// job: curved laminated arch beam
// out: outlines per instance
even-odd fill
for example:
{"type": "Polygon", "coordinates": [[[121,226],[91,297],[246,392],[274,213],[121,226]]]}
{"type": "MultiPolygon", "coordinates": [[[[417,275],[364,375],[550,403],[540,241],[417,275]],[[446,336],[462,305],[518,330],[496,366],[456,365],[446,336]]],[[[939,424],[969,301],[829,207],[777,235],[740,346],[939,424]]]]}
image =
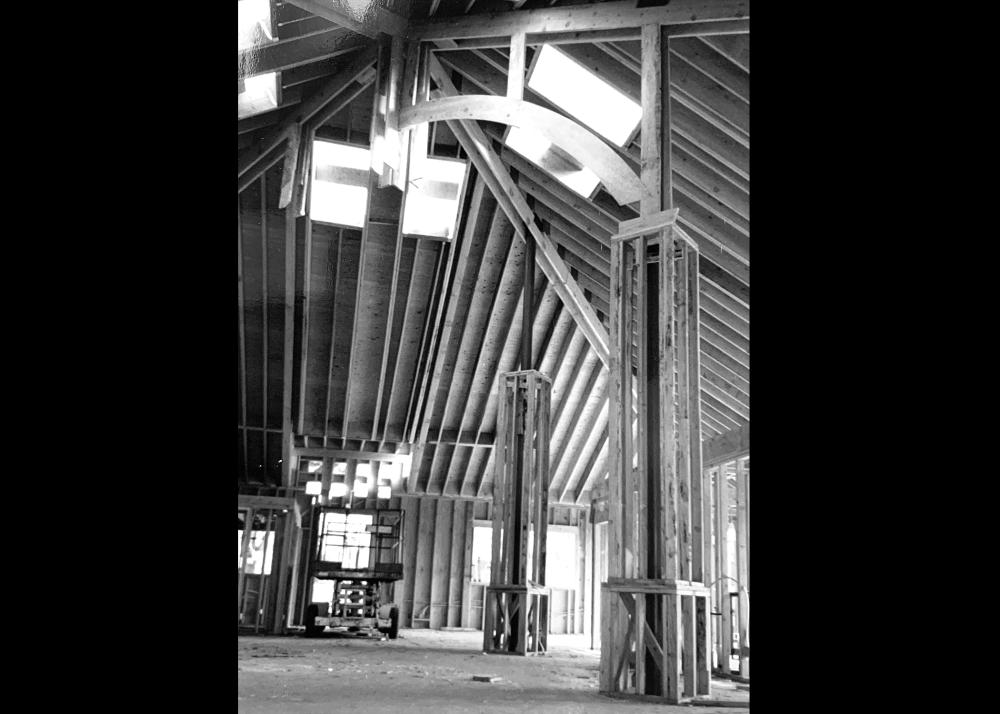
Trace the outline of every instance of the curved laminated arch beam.
{"type": "Polygon", "coordinates": [[[567,117],[528,101],[490,95],[461,95],[428,100],[399,110],[399,130],[426,122],[456,120],[484,120],[537,131],[553,144],[559,147],[584,166],[594,172],[614,199],[622,205],[639,201],[643,190],[640,179],[617,153],[595,135],[567,117]]]}

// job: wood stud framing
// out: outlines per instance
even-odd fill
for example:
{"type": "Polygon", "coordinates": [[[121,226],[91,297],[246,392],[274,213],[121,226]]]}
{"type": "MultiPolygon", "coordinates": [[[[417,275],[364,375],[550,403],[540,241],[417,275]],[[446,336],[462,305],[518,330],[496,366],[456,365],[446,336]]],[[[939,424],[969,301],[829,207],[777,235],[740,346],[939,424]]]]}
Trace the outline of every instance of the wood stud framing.
{"type": "Polygon", "coordinates": [[[498,397],[499,412],[495,463],[497,471],[493,487],[493,531],[491,580],[485,595],[484,652],[500,654],[544,654],[547,648],[549,592],[545,587],[545,573],[548,512],[550,379],[534,369],[501,374],[498,397]]]}
{"type": "Polygon", "coordinates": [[[627,225],[621,232],[627,239],[611,243],[611,404],[609,414],[609,579],[602,587],[602,618],[600,687],[603,692],[659,696],[671,702],[709,693],[710,673],[709,634],[709,591],[704,582],[703,515],[698,398],[698,248],[676,234],[672,201],[670,157],[669,38],[656,23],[642,27],[642,179],[646,191],[640,204],[640,227],[631,236],[627,225]],[[659,259],[650,264],[648,247],[655,245],[659,259]],[[631,418],[633,399],[639,415],[635,429],[631,418]]]}
{"type": "MultiPolygon", "coordinates": [[[[719,503],[720,450],[749,440],[748,124],[740,109],[749,102],[748,2],[675,2],[637,10],[634,3],[604,3],[598,10],[566,7],[414,22],[415,32],[383,39],[382,72],[372,73],[372,41],[336,67],[309,74],[288,52],[306,47],[310,36],[273,48],[274,61],[301,76],[280,110],[246,134],[239,166],[239,188],[260,191],[261,243],[263,311],[243,282],[248,269],[243,198],[239,226],[240,446],[244,481],[250,481],[255,448],[267,468],[281,443],[281,485],[296,481],[293,439],[304,436],[307,395],[318,387],[323,433],[343,449],[417,449],[408,489],[412,494],[487,498],[498,468],[489,399],[473,403],[471,390],[498,383],[509,339],[533,331],[543,342],[524,369],[552,363],[572,374],[552,416],[554,448],[546,498],[586,505],[589,491],[616,462],[619,470],[618,510],[625,517],[657,527],[633,526],[619,536],[620,574],[656,591],[636,591],[634,582],[615,581],[602,646],[625,637],[633,648],[607,680],[640,693],[659,689],[670,700],[707,693],[712,611],[699,584],[713,582],[720,598],[726,564],[713,556],[727,536],[708,527],[719,503]],[[442,329],[461,271],[458,245],[421,242],[406,250],[399,216],[386,291],[390,298],[374,368],[379,374],[373,421],[361,416],[361,390],[352,395],[351,380],[369,353],[359,348],[357,325],[365,319],[362,290],[374,258],[369,230],[332,229],[333,303],[345,277],[355,299],[330,307],[330,325],[311,325],[310,282],[314,238],[308,214],[310,153],[314,131],[376,82],[375,115],[383,97],[387,112],[370,136],[395,129],[399,111],[430,97],[431,45],[436,45],[445,66],[509,99],[537,101],[526,87],[525,58],[542,42],[579,48],[638,74],[644,99],[657,83],[656,113],[645,111],[638,143],[615,150],[652,190],[635,210],[612,205],[606,191],[584,200],[508,149],[494,147],[494,128],[466,120],[447,123],[480,174],[466,208],[475,213],[491,192],[519,238],[534,239],[546,278],[518,297],[513,318],[470,339],[476,362],[470,377],[443,385],[433,377],[451,340],[466,341],[464,326],[442,329]],[[408,329],[419,336],[413,379],[396,385],[404,366],[392,348],[408,329]],[[248,422],[248,365],[251,361],[263,373],[262,410],[260,426],[248,422]],[[624,384],[652,371],[650,359],[677,376],[654,393],[624,384]],[[650,296],[670,311],[668,332],[635,330],[652,312],[650,296]],[[622,236],[619,223],[636,225],[671,210],[678,222],[622,236]],[[284,215],[284,255],[276,251],[280,221],[267,224],[276,196],[284,215]],[[460,420],[426,430],[440,402],[460,420]],[[346,353],[347,387],[332,406],[334,369],[342,370],[346,353]],[[329,352],[317,358],[307,350],[317,328],[324,341],[329,330],[329,352]],[[313,361],[326,363],[326,382],[306,384],[313,361]],[[389,434],[394,403],[405,417],[401,436],[389,434]],[[348,276],[340,269],[348,242],[359,255],[348,276]],[[663,62],[658,80],[650,72],[648,48],[654,45],[663,62]],[[603,371],[616,352],[623,379],[603,371]],[[251,319],[263,320],[263,334],[250,342],[251,319]],[[431,445],[434,462],[420,474],[423,450],[431,445]],[[588,343],[567,351],[578,327],[588,343]],[[435,267],[433,277],[417,283],[424,262],[435,267]],[[555,312],[539,304],[555,293],[559,298],[555,312]],[[267,275],[283,272],[284,294],[278,299],[278,282],[267,275]],[[459,457],[459,449],[483,454],[482,458],[459,457]],[[702,459],[702,431],[712,438],[702,459]],[[607,412],[595,405],[614,394],[607,412]]],[[[434,589],[429,622],[467,625],[468,583],[436,557],[421,581],[434,589]]],[[[451,556],[471,549],[472,502],[457,501],[446,517],[433,506],[424,527],[447,520],[451,556]]],[[[427,152],[428,125],[401,132],[401,162],[373,181],[405,190],[411,155],[427,152]]],[[[748,467],[737,486],[737,581],[748,580],[748,467]]],[[[748,587],[739,591],[738,632],[748,675],[748,587]]],[[[511,311],[495,296],[487,317],[511,311]]],[[[338,3],[298,1],[312,11],[338,3]]],[[[281,563],[296,549],[289,532],[281,563]]],[[[354,30],[376,36],[360,23],[354,30]]]]}

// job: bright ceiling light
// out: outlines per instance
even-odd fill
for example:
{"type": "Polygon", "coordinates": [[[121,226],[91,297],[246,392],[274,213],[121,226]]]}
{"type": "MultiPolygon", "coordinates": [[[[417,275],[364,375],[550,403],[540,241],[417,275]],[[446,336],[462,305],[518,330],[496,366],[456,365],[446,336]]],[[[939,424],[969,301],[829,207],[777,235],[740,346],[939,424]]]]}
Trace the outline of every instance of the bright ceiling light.
{"type": "Polygon", "coordinates": [[[313,179],[310,203],[310,217],[314,220],[355,228],[362,227],[365,219],[368,195],[370,149],[365,147],[318,140],[314,142],[313,161],[313,179]]]}
{"type": "Polygon", "coordinates": [[[638,127],[642,114],[641,105],[552,45],[543,45],[539,51],[528,80],[527,86],[619,146],[624,146],[638,127]]]}
{"type": "Polygon", "coordinates": [[[305,491],[307,495],[320,495],[322,491],[322,481],[308,481],[305,485],[305,491]]]}
{"type": "Polygon", "coordinates": [[[451,240],[455,232],[462,189],[466,175],[467,163],[461,160],[428,157],[412,165],[403,216],[403,234],[436,237],[451,240]]]}
{"type": "Polygon", "coordinates": [[[505,142],[506,145],[552,175],[556,179],[582,196],[589,198],[600,182],[596,174],[588,168],[579,165],[537,132],[533,130],[511,127],[505,142]]]}

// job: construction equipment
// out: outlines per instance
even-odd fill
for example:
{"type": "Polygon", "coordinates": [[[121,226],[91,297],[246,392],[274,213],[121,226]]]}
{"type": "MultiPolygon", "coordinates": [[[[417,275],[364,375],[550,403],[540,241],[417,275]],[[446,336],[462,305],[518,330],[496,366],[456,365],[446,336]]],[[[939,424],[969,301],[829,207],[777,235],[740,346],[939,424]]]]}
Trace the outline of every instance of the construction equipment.
{"type": "Polygon", "coordinates": [[[369,509],[323,508],[319,512],[316,545],[310,565],[312,578],[311,603],[306,609],[305,632],[307,636],[318,636],[329,628],[357,632],[365,632],[370,636],[387,635],[390,640],[398,637],[398,607],[392,603],[394,582],[403,577],[401,543],[403,512],[398,509],[369,509]]]}

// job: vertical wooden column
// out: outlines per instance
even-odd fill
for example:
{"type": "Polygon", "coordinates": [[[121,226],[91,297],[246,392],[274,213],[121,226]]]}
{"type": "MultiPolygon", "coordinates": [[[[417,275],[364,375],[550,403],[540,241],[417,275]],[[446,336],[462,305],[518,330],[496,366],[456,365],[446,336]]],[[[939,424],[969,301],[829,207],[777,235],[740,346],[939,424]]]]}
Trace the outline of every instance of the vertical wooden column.
{"type": "Polygon", "coordinates": [[[642,69],[641,178],[644,189],[640,202],[641,235],[631,225],[612,238],[610,301],[611,374],[612,384],[609,414],[609,575],[602,587],[601,691],[663,697],[671,703],[710,692],[710,590],[705,583],[704,546],[704,492],[700,450],[698,360],[697,248],[673,228],[670,155],[669,40],[663,28],[655,24],[641,27],[642,69]],[[633,398],[638,425],[633,436],[633,398]]]}
{"type": "Polygon", "coordinates": [[[550,379],[534,369],[501,374],[498,389],[498,410],[493,501],[493,533],[491,581],[484,594],[484,652],[526,655],[545,653],[548,630],[548,590],[544,587],[548,514],[550,379]]]}
{"type": "Polygon", "coordinates": [[[738,459],[736,463],[737,507],[737,522],[736,527],[738,584],[740,663],[740,676],[749,677],[749,646],[748,642],[749,628],[748,561],[748,547],[747,508],[748,474],[745,468],[743,459],[738,459]]]}
{"type": "Polygon", "coordinates": [[[725,673],[729,673],[732,637],[732,622],[730,605],[731,575],[728,564],[728,535],[730,502],[728,480],[725,464],[719,464],[715,474],[715,515],[717,572],[716,607],[720,613],[719,623],[718,666],[725,673]]]}

